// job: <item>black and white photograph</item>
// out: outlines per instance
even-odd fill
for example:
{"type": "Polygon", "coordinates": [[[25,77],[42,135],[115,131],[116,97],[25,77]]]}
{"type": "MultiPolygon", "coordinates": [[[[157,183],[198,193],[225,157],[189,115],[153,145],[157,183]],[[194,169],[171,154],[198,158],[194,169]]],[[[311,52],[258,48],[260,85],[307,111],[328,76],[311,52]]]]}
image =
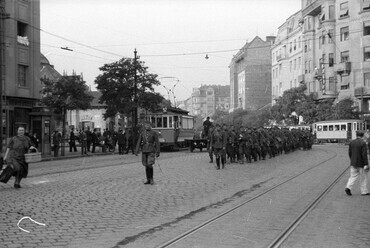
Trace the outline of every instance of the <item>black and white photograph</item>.
{"type": "Polygon", "coordinates": [[[370,248],[370,50],[370,0],[0,0],[0,248],[279,248],[370,248]]]}

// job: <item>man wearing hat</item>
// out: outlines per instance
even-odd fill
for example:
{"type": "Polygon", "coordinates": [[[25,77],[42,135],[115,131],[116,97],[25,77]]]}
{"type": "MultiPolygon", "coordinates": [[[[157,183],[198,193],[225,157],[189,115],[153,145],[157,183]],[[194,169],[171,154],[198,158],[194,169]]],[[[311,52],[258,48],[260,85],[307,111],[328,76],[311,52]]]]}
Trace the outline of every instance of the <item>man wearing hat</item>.
{"type": "Polygon", "coordinates": [[[146,171],[146,175],[147,181],[143,184],[149,184],[153,185],[154,183],[153,176],[154,172],[153,165],[155,162],[155,157],[159,157],[160,153],[160,147],[159,138],[157,132],[153,131],[151,128],[151,124],[150,122],[146,122],[144,126],[144,130],[141,132],[136,146],[135,155],[137,156],[139,151],[140,145],[142,148],[142,163],[144,167],[145,165],[146,171]]]}
{"type": "Polygon", "coordinates": [[[351,141],[349,145],[349,151],[348,149],[350,160],[350,177],[347,183],[345,191],[347,195],[352,195],[351,191],[354,185],[358,178],[360,178],[361,185],[360,188],[362,195],[369,195],[367,186],[369,166],[368,165],[367,147],[365,141],[362,139],[365,132],[361,131],[356,131],[356,139],[351,141]]]}

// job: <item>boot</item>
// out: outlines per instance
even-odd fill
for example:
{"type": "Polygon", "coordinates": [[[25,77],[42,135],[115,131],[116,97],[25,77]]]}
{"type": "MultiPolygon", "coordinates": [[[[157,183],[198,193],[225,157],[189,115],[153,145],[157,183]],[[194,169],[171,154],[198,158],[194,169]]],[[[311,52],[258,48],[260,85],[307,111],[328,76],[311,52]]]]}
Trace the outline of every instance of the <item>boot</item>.
{"type": "Polygon", "coordinates": [[[216,165],[217,165],[216,169],[219,170],[220,168],[220,158],[216,158],[216,165]]]}
{"type": "Polygon", "coordinates": [[[154,185],[154,180],[152,179],[150,179],[150,184],[153,185],[154,185]]]}

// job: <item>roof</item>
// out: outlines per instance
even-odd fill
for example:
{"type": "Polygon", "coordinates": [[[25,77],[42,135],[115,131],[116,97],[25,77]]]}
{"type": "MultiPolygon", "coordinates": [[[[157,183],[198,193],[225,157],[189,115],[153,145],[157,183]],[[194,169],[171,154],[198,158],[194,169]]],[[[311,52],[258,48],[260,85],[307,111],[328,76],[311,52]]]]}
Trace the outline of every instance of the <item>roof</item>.
{"type": "Polygon", "coordinates": [[[165,114],[172,113],[177,114],[188,115],[189,111],[184,110],[179,108],[173,107],[166,107],[164,108],[159,109],[156,111],[152,113],[155,114],[165,114]]]}
{"type": "Polygon", "coordinates": [[[349,122],[361,122],[361,120],[359,119],[347,119],[343,120],[333,120],[319,121],[312,124],[341,124],[349,122]]]}

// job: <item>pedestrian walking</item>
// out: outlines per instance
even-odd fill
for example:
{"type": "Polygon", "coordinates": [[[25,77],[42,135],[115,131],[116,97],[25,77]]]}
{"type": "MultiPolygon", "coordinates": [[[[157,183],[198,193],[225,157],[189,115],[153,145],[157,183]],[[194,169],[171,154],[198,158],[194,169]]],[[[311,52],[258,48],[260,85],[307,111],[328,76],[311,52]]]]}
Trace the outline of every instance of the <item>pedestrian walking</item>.
{"type": "Polygon", "coordinates": [[[8,165],[13,167],[15,179],[14,188],[21,188],[20,183],[22,179],[27,177],[28,173],[28,164],[25,160],[25,155],[29,149],[36,149],[33,144],[30,138],[25,135],[25,131],[24,127],[18,127],[17,136],[15,136],[10,140],[8,145],[4,156],[4,160],[7,161],[8,165]]]}
{"type": "Polygon", "coordinates": [[[70,133],[69,144],[69,150],[71,153],[73,148],[74,152],[77,152],[76,141],[77,138],[74,132],[74,128],[72,128],[70,133]]]}
{"type": "Polygon", "coordinates": [[[347,195],[352,195],[351,191],[356,181],[360,178],[360,184],[361,182],[360,189],[362,195],[370,195],[368,191],[367,184],[368,180],[369,168],[368,164],[367,147],[365,142],[363,139],[364,131],[356,131],[356,139],[350,142],[348,151],[350,159],[350,177],[347,183],[345,191],[347,195]]]}
{"type": "Polygon", "coordinates": [[[117,136],[118,147],[119,149],[119,154],[122,155],[124,154],[124,151],[126,143],[126,138],[124,132],[123,134],[123,130],[119,130],[119,132],[117,136]]]}
{"type": "Polygon", "coordinates": [[[95,153],[96,146],[100,145],[99,144],[98,131],[99,130],[95,129],[94,130],[92,134],[92,153],[95,153]]]}
{"type": "Polygon", "coordinates": [[[53,145],[54,157],[58,157],[59,149],[60,149],[60,145],[62,137],[61,133],[57,130],[55,130],[53,136],[53,145]]]}
{"type": "Polygon", "coordinates": [[[145,123],[145,130],[140,133],[139,138],[137,142],[135,151],[135,155],[138,155],[139,150],[141,145],[142,153],[142,163],[144,167],[145,165],[146,175],[147,181],[143,184],[149,184],[153,185],[154,181],[153,177],[154,175],[154,171],[153,166],[155,162],[155,158],[160,156],[160,145],[158,135],[156,132],[151,129],[151,123],[145,123]]]}
{"type": "Polygon", "coordinates": [[[84,130],[83,128],[80,134],[79,133],[81,148],[81,155],[83,155],[87,154],[87,136],[85,131],[84,130]]]}
{"type": "Polygon", "coordinates": [[[204,136],[207,137],[208,137],[209,130],[212,125],[212,122],[210,121],[210,117],[207,117],[205,121],[203,122],[204,136]]]}
{"type": "Polygon", "coordinates": [[[90,129],[90,126],[88,126],[86,132],[86,141],[87,151],[90,152],[90,148],[92,143],[92,133],[90,129]]]}
{"type": "Polygon", "coordinates": [[[132,129],[128,129],[125,133],[126,141],[126,154],[128,154],[131,149],[132,153],[133,154],[135,153],[134,148],[134,135],[132,129]]]}

